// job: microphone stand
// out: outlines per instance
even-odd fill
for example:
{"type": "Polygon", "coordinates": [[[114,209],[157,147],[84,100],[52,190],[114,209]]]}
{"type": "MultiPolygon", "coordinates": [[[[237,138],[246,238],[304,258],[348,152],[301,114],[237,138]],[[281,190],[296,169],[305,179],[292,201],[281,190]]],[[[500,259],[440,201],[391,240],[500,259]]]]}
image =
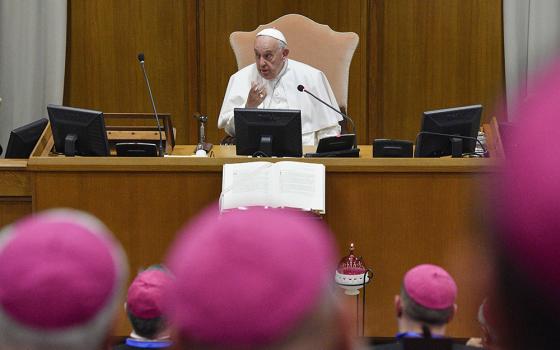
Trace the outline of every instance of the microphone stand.
{"type": "Polygon", "coordinates": [[[155,117],[158,130],[159,134],[159,156],[162,157],[164,156],[163,144],[162,139],[162,135],[160,123],[156,108],[155,102],[154,99],[147,74],[144,65],[144,55],[145,54],[142,53],[138,54],[138,58],[145,80],[148,90],[155,117]]]}
{"type": "MultiPolygon", "coordinates": [[[[306,89],[304,87],[301,91],[308,93],[310,95],[323,104],[342,116],[351,123],[353,130],[354,137],[354,141],[353,148],[355,149],[357,148],[356,131],[355,125],[352,119],[345,114],[336,109],[332,106],[321,99],[306,89]]],[[[299,86],[298,89],[299,91],[299,86]]]]}
{"type": "MultiPolygon", "coordinates": [[[[352,119],[315,95],[309,91],[302,85],[297,86],[298,91],[307,93],[315,99],[334,111],[339,114],[345,119],[351,122],[353,130],[353,134],[347,134],[347,136],[353,136],[353,144],[351,149],[347,149],[341,150],[313,153],[309,153],[304,156],[309,157],[359,157],[359,149],[357,146],[356,128],[354,123],[352,119]]],[[[327,137],[319,140],[319,146],[326,145],[330,145],[337,142],[338,135],[331,137],[327,137]],[[322,145],[321,141],[325,142],[322,145]]]]}

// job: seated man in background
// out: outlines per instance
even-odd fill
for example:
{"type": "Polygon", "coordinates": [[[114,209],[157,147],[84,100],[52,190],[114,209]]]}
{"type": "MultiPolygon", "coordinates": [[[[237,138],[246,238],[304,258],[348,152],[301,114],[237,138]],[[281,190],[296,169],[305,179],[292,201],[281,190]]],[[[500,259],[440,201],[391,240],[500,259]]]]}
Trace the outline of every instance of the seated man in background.
{"type": "MultiPolygon", "coordinates": [[[[410,269],[404,276],[400,294],[395,296],[395,305],[398,328],[397,339],[396,343],[378,346],[374,348],[387,350],[404,348],[400,342],[403,338],[421,338],[427,335],[434,338],[441,338],[445,336],[447,324],[451,321],[456,312],[457,308],[455,301],[457,293],[457,286],[451,275],[441,267],[429,264],[423,264],[410,269]]],[[[461,349],[469,347],[454,344],[452,349],[461,349]]]]}
{"type": "Polygon", "coordinates": [[[219,216],[217,207],[212,207],[181,231],[168,256],[168,265],[175,278],[170,289],[167,308],[170,322],[178,337],[176,346],[180,349],[199,350],[238,349],[298,349],[345,350],[356,349],[350,336],[349,321],[341,308],[340,295],[335,288],[333,275],[336,264],[336,248],[334,240],[327,228],[315,218],[293,210],[251,208],[245,211],[235,211],[219,216]]]}
{"type": "Polygon", "coordinates": [[[548,68],[541,77],[534,81],[534,93],[529,100],[522,101],[514,110],[515,114],[510,116],[517,124],[503,147],[509,150],[500,172],[493,174],[492,181],[487,188],[491,195],[489,204],[484,207],[494,209],[490,230],[494,250],[491,256],[494,262],[493,271],[496,275],[490,280],[494,282],[490,292],[493,297],[490,311],[496,320],[494,329],[504,348],[513,350],[522,349],[554,349],[560,347],[560,204],[560,153],[558,149],[560,134],[560,61],[556,61],[554,65],[548,68]]]}
{"type": "Polygon", "coordinates": [[[104,225],[95,218],[85,213],[69,210],[52,210],[30,216],[3,229],[0,235],[0,349],[53,350],[98,350],[106,347],[109,333],[114,323],[127,277],[127,262],[122,248],[104,225]]]}
{"type": "Polygon", "coordinates": [[[146,348],[154,349],[171,347],[171,343],[166,320],[162,315],[163,291],[165,287],[169,284],[171,277],[168,272],[159,266],[155,265],[138,274],[128,289],[126,305],[125,306],[127,314],[133,330],[132,334],[126,340],[124,344],[118,345],[113,349],[120,350],[146,348]]]}
{"type": "Polygon", "coordinates": [[[302,134],[302,145],[316,145],[319,139],[329,136],[339,135],[341,129],[338,123],[343,118],[332,110],[307,94],[297,90],[298,85],[302,84],[314,94],[334,107],[338,109],[338,104],[326,77],[322,72],[310,66],[288,58],[289,50],[284,35],[276,29],[268,28],[257,33],[254,46],[255,56],[255,63],[240,70],[231,76],[225,95],[218,122],[218,127],[224,129],[230,136],[235,136],[234,113],[234,108],[296,109],[301,110],[302,134]]]}

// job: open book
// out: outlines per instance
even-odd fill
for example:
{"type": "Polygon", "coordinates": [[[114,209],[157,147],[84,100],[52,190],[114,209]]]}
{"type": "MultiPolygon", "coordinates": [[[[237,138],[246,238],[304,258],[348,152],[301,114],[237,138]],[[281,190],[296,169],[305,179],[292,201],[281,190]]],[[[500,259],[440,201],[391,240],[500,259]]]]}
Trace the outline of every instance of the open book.
{"type": "Polygon", "coordinates": [[[325,213],[325,168],[323,164],[318,164],[287,161],[281,161],[276,163],[266,162],[253,162],[230,164],[224,164],[223,169],[222,191],[220,203],[223,210],[241,207],[256,206],[283,207],[300,208],[306,210],[313,210],[321,213],[325,213]]]}

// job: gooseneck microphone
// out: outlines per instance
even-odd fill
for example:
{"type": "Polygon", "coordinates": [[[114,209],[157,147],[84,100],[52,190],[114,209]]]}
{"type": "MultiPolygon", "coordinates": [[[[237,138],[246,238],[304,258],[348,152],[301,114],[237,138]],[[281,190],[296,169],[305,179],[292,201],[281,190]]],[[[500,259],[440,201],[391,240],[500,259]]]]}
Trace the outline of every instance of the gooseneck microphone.
{"type": "Polygon", "coordinates": [[[350,117],[343,113],[338,110],[312,93],[306,89],[305,88],[305,87],[301,84],[297,86],[298,91],[307,93],[308,94],[323,104],[342,116],[344,119],[348,120],[351,124],[353,129],[354,139],[353,148],[357,150],[357,143],[356,130],[355,125],[353,121],[350,117]]]}
{"type": "Polygon", "coordinates": [[[143,73],[148,90],[156,121],[158,130],[159,132],[159,156],[162,157],[164,156],[163,144],[162,139],[162,135],[160,123],[158,115],[156,109],[156,107],[153,95],[151,89],[149,81],[144,65],[144,57],[145,59],[144,53],[139,53],[138,55],[138,59],[143,73]]]}

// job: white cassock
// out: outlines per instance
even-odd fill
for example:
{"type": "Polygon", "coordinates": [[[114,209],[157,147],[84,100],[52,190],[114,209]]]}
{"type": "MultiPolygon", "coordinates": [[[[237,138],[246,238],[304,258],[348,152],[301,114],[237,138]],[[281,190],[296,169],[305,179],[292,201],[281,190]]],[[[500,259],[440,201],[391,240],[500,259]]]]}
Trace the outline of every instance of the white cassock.
{"type": "Polygon", "coordinates": [[[293,60],[287,59],[277,78],[273,80],[267,80],[261,77],[256,68],[256,64],[252,64],[240,70],[231,76],[226,92],[218,121],[218,128],[223,128],[230,136],[235,136],[234,115],[234,108],[244,108],[252,81],[262,84],[266,87],[267,95],[265,99],[257,108],[276,109],[294,109],[301,110],[302,134],[302,145],[316,145],[319,139],[329,136],[340,135],[341,129],[338,122],[343,119],[340,115],[314,99],[308,93],[297,91],[297,86],[301,84],[309,91],[339,110],[338,105],[329,83],[323,72],[306,64],[293,60]]]}

